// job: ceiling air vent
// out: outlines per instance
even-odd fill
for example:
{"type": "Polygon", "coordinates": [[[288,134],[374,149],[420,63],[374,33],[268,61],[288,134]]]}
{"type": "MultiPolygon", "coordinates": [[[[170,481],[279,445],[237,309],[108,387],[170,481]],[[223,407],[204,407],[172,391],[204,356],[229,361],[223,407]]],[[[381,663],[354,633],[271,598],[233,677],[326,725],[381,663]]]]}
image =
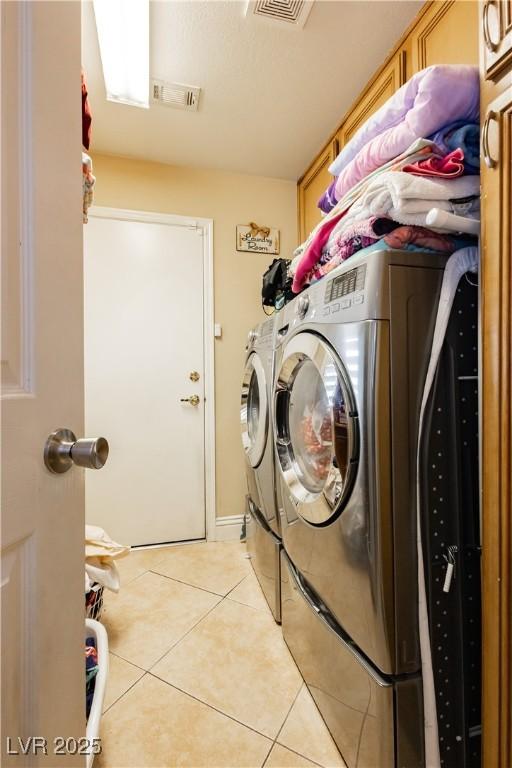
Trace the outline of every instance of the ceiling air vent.
{"type": "Polygon", "coordinates": [[[310,13],[314,0],[248,0],[246,11],[246,16],[262,18],[273,21],[284,22],[299,28],[303,28],[310,13]]]}
{"type": "Polygon", "coordinates": [[[152,100],[165,106],[192,111],[197,111],[199,102],[201,88],[175,83],[170,83],[159,80],[152,80],[152,100]]]}

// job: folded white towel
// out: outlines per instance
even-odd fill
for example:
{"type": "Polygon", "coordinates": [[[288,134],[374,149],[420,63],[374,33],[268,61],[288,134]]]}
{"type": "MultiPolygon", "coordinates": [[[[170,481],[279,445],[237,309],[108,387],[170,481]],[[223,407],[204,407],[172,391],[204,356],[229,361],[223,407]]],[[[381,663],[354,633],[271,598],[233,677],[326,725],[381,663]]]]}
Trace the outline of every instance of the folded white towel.
{"type": "Polygon", "coordinates": [[[399,171],[391,171],[377,176],[354,207],[358,207],[360,211],[365,209],[369,211],[369,215],[385,215],[390,209],[401,210],[405,213],[416,213],[435,207],[439,207],[445,210],[451,210],[451,206],[447,207],[437,203],[458,199],[478,196],[480,192],[480,181],[479,176],[462,176],[455,179],[443,179],[422,177],[399,171]]]}
{"type": "MultiPolygon", "coordinates": [[[[433,208],[469,218],[479,218],[480,176],[462,176],[455,179],[435,179],[420,177],[402,171],[388,171],[375,177],[338,223],[331,234],[327,247],[347,228],[356,221],[361,221],[374,216],[385,216],[401,224],[421,226],[428,226],[426,219],[428,212],[433,208]]],[[[430,227],[441,232],[453,231],[453,227],[449,225],[446,229],[439,227],[430,227]]]]}

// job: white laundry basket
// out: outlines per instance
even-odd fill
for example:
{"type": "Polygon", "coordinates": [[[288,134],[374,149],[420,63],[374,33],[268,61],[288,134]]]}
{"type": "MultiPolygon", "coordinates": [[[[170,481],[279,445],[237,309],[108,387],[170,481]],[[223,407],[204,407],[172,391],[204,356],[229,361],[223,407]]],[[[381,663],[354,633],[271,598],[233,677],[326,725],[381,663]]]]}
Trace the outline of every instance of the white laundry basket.
{"type": "Polygon", "coordinates": [[[86,736],[88,747],[86,763],[86,768],[91,768],[94,760],[94,755],[92,749],[93,739],[99,739],[99,730],[108,673],[109,658],[108,651],[108,638],[106,630],[104,626],[96,620],[87,618],[85,621],[85,639],[95,637],[99,669],[95,679],[95,685],[94,694],[86,729],[86,736]]]}

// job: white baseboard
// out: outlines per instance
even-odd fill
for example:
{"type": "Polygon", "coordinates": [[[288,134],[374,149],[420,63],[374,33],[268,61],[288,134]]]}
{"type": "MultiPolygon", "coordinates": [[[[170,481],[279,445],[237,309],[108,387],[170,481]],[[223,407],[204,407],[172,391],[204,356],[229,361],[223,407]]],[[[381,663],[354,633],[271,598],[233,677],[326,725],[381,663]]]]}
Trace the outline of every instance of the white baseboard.
{"type": "Polygon", "coordinates": [[[244,520],[244,515],[235,515],[216,518],[215,533],[215,541],[222,541],[239,540],[244,520]]]}

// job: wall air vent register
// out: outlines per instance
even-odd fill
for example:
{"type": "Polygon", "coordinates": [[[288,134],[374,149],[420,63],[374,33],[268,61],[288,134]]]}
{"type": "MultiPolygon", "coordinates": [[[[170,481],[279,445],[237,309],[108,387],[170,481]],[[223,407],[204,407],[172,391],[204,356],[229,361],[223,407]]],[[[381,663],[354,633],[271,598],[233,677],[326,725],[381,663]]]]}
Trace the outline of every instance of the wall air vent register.
{"type": "Polygon", "coordinates": [[[151,89],[152,101],[170,107],[191,111],[197,111],[199,104],[199,100],[201,88],[177,83],[172,83],[159,80],[152,80],[151,89]]]}
{"type": "Polygon", "coordinates": [[[310,13],[314,0],[249,0],[246,9],[246,17],[261,18],[271,21],[283,22],[289,25],[298,28],[303,28],[310,13]]]}

